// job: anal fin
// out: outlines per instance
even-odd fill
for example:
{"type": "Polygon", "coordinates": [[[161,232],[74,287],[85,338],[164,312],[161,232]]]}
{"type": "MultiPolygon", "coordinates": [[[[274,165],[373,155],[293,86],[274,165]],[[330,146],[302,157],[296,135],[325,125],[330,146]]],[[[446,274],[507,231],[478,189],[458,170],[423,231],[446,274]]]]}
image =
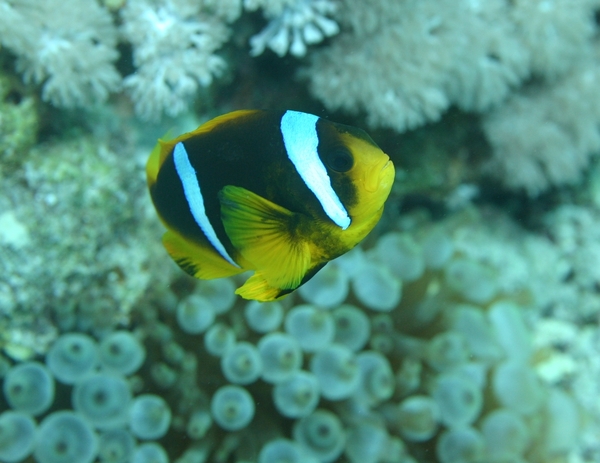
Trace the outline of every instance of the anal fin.
{"type": "Polygon", "coordinates": [[[256,300],[262,302],[268,302],[280,299],[281,289],[269,285],[269,284],[262,273],[257,271],[239,288],[234,292],[245,299],[256,300]]]}
{"type": "Polygon", "coordinates": [[[190,241],[173,231],[169,230],[163,236],[163,244],[173,260],[187,273],[199,279],[213,279],[231,276],[242,272],[248,270],[247,268],[240,268],[233,266],[208,245],[204,246],[198,244],[190,241]]]}

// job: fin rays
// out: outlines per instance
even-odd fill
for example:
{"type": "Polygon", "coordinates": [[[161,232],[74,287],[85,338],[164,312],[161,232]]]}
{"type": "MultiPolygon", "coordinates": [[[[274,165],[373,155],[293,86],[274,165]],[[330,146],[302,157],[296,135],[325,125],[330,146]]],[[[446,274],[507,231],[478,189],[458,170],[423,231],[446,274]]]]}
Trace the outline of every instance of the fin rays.
{"type": "Polygon", "coordinates": [[[311,263],[310,245],[294,234],[294,228],[302,218],[299,214],[295,214],[243,188],[227,185],[220,193],[222,219],[227,233],[236,249],[259,270],[239,291],[240,296],[253,298],[262,291],[263,296],[272,298],[282,290],[293,289],[299,286],[311,263]]]}
{"type": "Polygon", "coordinates": [[[236,292],[242,297],[262,301],[281,299],[309,280],[332,258],[354,247],[377,223],[393,181],[393,168],[369,176],[375,163],[388,157],[359,129],[351,130],[313,115],[292,111],[241,110],[222,115],[207,122],[196,129],[171,139],[167,134],[155,146],[146,164],[146,176],[152,199],[159,215],[168,230],[163,237],[164,246],[174,261],[187,273],[201,280],[228,277],[249,270],[255,271],[236,292]],[[350,171],[338,170],[331,165],[340,144],[349,149],[355,162],[350,171]],[[293,191],[278,182],[301,187],[299,191],[293,191]]]}
{"type": "Polygon", "coordinates": [[[186,239],[174,231],[169,230],[163,236],[163,244],[172,259],[187,273],[197,278],[204,279],[209,279],[220,278],[235,275],[248,269],[235,267],[227,262],[218,253],[208,246],[202,246],[186,239]]]}

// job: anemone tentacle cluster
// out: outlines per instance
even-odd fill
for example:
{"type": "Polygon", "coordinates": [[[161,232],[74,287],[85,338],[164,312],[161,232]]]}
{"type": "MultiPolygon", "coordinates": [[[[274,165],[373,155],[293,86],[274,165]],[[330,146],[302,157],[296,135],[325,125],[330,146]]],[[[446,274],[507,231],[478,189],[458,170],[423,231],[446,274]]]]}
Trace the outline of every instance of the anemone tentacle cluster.
{"type": "Polygon", "coordinates": [[[44,359],[14,363],[2,380],[4,399],[11,409],[0,414],[0,434],[19,439],[0,439],[0,459],[11,463],[22,461],[30,454],[39,463],[54,461],[155,462],[200,463],[209,461],[264,462],[436,463],[521,461],[531,463],[564,462],[583,428],[582,414],[572,393],[538,370],[539,349],[534,343],[528,319],[534,294],[512,276],[501,274],[503,256],[482,259],[455,221],[440,227],[425,225],[418,235],[396,230],[382,235],[370,249],[359,248],[337,260],[307,283],[302,291],[281,301],[261,304],[234,298],[232,280],[199,281],[193,291],[178,298],[166,294],[139,312],[135,334],[124,330],[110,332],[101,339],[82,333],[64,333],[54,342],[44,359]],[[70,410],[58,394],[70,396],[70,410]]]}
{"type": "Polygon", "coordinates": [[[114,331],[99,341],[87,335],[79,333],[65,333],[56,340],[46,355],[44,363],[33,361],[20,362],[11,367],[3,378],[3,397],[11,409],[0,413],[0,460],[9,463],[24,461],[32,454],[37,463],[91,463],[97,459],[103,462],[121,462],[168,461],[167,454],[160,444],[144,442],[163,438],[171,424],[171,410],[163,398],[155,394],[136,395],[132,386],[138,371],[146,359],[146,352],[142,341],[128,331],[114,331]],[[72,409],[64,409],[70,403],[72,409]]]}

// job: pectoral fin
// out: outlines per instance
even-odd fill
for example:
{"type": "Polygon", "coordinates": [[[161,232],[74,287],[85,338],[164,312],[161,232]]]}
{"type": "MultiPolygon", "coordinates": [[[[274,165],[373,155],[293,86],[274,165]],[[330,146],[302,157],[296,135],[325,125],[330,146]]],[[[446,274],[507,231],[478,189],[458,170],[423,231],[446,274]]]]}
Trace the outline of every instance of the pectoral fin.
{"type": "Polygon", "coordinates": [[[292,290],[300,285],[311,264],[310,246],[298,233],[300,223],[307,219],[301,215],[290,211],[252,192],[240,187],[226,186],[221,191],[219,195],[222,219],[226,232],[234,246],[256,269],[256,273],[236,292],[245,298],[261,300],[274,300],[282,290],[292,290]]]}

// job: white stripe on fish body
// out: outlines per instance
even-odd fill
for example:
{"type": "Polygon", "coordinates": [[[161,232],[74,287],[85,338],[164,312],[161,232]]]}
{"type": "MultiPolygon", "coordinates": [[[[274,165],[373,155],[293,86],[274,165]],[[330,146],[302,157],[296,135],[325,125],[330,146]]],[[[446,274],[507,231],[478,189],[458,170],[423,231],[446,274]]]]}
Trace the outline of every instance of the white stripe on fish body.
{"type": "Polygon", "coordinates": [[[241,268],[229,255],[221,242],[218,238],[206,214],[202,195],[196,172],[189,160],[188,154],[181,141],[175,145],[173,153],[175,168],[183,187],[184,193],[191,213],[195,221],[211,244],[225,260],[237,268],[241,268]]]}
{"type": "Polygon", "coordinates": [[[343,229],[347,229],[351,222],[347,212],[331,185],[327,171],[318,154],[317,148],[319,143],[316,127],[318,116],[289,110],[282,116],[280,127],[288,157],[307,186],[315,195],[329,218],[337,225],[343,229]]]}

